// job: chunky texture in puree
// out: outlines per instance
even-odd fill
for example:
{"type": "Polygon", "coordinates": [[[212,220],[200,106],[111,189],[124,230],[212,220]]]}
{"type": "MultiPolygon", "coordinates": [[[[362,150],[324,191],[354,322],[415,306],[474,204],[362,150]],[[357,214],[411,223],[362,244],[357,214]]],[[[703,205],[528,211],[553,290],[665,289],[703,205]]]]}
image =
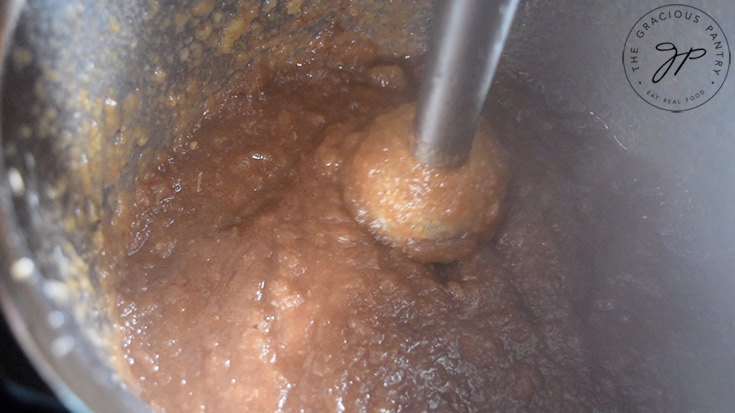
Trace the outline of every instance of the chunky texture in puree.
{"type": "Polygon", "coordinates": [[[477,247],[478,243],[491,237],[497,224],[506,180],[506,166],[505,157],[487,122],[481,118],[468,160],[460,167],[454,169],[432,168],[417,161],[412,154],[411,145],[414,138],[413,125],[415,110],[414,105],[406,104],[391,112],[378,116],[362,135],[347,168],[344,183],[344,199],[358,221],[365,224],[377,238],[387,244],[401,249],[412,258],[427,262],[453,262],[468,255],[477,247]]]}
{"type": "Polygon", "coordinates": [[[522,168],[538,168],[533,154],[509,162],[514,178],[497,234],[464,260],[449,264],[423,264],[379,242],[353,218],[343,199],[344,174],[362,132],[375,117],[413,100],[415,69],[377,59],[369,45],[354,40],[319,51],[288,69],[248,68],[243,82],[206,113],[198,128],[160,156],[158,165],[140,177],[128,200],[121,203],[108,232],[123,248],[107,248],[117,277],[114,285],[121,343],[119,347],[132,387],[153,406],[165,412],[364,411],[584,411],[591,407],[589,355],[570,296],[576,291],[574,251],[560,244],[557,225],[573,224],[573,218],[562,218],[548,169],[527,173],[522,168]]]}

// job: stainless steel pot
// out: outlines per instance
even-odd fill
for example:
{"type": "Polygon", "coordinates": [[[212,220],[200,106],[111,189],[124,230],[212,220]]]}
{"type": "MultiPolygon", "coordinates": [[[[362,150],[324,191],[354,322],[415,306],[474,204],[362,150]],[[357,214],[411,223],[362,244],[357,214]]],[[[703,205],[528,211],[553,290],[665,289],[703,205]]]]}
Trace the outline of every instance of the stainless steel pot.
{"type": "MultiPolygon", "coordinates": [[[[114,195],[128,187],[155,150],[190,127],[204,109],[203,97],[222,89],[244,64],[266,57],[284,62],[307,45],[315,32],[335,22],[374,38],[385,54],[414,55],[422,52],[431,3],[419,0],[397,4],[360,0],[336,15],[333,1],[183,1],[173,4],[158,0],[104,2],[44,0],[27,1],[10,0],[1,5],[3,66],[0,222],[2,267],[6,269],[0,290],[5,317],[35,366],[69,408],[75,411],[144,411],[149,408],[129,391],[113,367],[104,342],[110,331],[109,299],[100,292],[100,275],[91,269],[96,243],[100,242],[99,223],[113,207],[114,195]],[[243,26],[241,18],[251,12],[260,16],[243,26]],[[300,13],[310,16],[308,25],[296,18],[300,13]]],[[[599,224],[590,228],[595,244],[589,250],[593,283],[589,319],[591,340],[602,348],[622,341],[641,348],[641,358],[599,365],[603,375],[658,367],[649,382],[630,381],[629,386],[648,386],[651,400],[631,400],[631,406],[645,405],[661,411],[728,411],[735,408],[735,273],[735,116],[735,80],[726,80],[716,96],[702,106],[677,114],[648,105],[629,85],[620,57],[630,31],[639,18],[661,4],[654,2],[527,1],[521,4],[501,66],[500,83],[491,99],[500,100],[513,91],[503,87],[502,78],[512,78],[536,91],[544,102],[517,110],[516,123],[537,117],[567,131],[568,140],[548,142],[563,157],[568,155],[570,175],[581,182],[577,208],[599,224]]],[[[725,34],[735,39],[735,3],[726,0],[685,2],[703,10],[718,22],[725,34]]]]}

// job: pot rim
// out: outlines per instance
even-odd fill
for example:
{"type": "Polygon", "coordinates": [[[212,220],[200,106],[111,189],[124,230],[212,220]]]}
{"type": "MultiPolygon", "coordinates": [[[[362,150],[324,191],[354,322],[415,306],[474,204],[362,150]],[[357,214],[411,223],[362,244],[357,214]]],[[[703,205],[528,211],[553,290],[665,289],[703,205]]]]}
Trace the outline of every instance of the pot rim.
{"type": "MultiPolygon", "coordinates": [[[[23,351],[39,374],[61,401],[66,408],[74,412],[139,412],[152,410],[144,402],[111,378],[110,368],[92,351],[92,344],[78,333],[80,326],[72,316],[51,302],[43,290],[45,279],[39,268],[34,265],[35,260],[19,224],[4,158],[0,156],[0,213],[0,261],[4,267],[0,285],[0,307],[9,327],[23,351]],[[64,322],[55,325],[48,320],[51,314],[63,317],[64,322]]],[[[10,46],[23,9],[26,4],[26,0],[6,0],[0,7],[0,92],[4,90],[3,81],[10,46]]]]}

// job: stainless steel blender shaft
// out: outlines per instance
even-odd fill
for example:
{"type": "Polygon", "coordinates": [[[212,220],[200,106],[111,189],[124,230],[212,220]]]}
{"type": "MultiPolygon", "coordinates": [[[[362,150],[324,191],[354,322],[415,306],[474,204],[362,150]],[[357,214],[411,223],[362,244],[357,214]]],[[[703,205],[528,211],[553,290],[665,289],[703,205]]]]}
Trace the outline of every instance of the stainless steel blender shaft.
{"type": "Polygon", "coordinates": [[[415,121],[416,139],[414,146],[414,155],[420,162],[436,167],[454,168],[462,165],[467,158],[472,144],[478,118],[500,58],[519,0],[442,0],[437,3],[437,12],[432,23],[432,33],[423,77],[419,94],[415,121]]]}

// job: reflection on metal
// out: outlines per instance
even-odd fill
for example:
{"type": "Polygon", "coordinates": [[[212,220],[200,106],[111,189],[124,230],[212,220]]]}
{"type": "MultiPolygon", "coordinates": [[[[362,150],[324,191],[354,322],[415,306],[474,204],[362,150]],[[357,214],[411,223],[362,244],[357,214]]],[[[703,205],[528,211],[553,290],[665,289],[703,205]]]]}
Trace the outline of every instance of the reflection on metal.
{"type": "Polygon", "coordinates": [[[414,146],[414,154],[419,161],[433,166],[450,168],[459,166],[464,163],[470,151],[479,115],[484,103],[504,47],[518,4],[520,0],[451,0],[440,2],[433,24],[430,44],[417,104],[416,125],[416,138],[414,146]]]}

